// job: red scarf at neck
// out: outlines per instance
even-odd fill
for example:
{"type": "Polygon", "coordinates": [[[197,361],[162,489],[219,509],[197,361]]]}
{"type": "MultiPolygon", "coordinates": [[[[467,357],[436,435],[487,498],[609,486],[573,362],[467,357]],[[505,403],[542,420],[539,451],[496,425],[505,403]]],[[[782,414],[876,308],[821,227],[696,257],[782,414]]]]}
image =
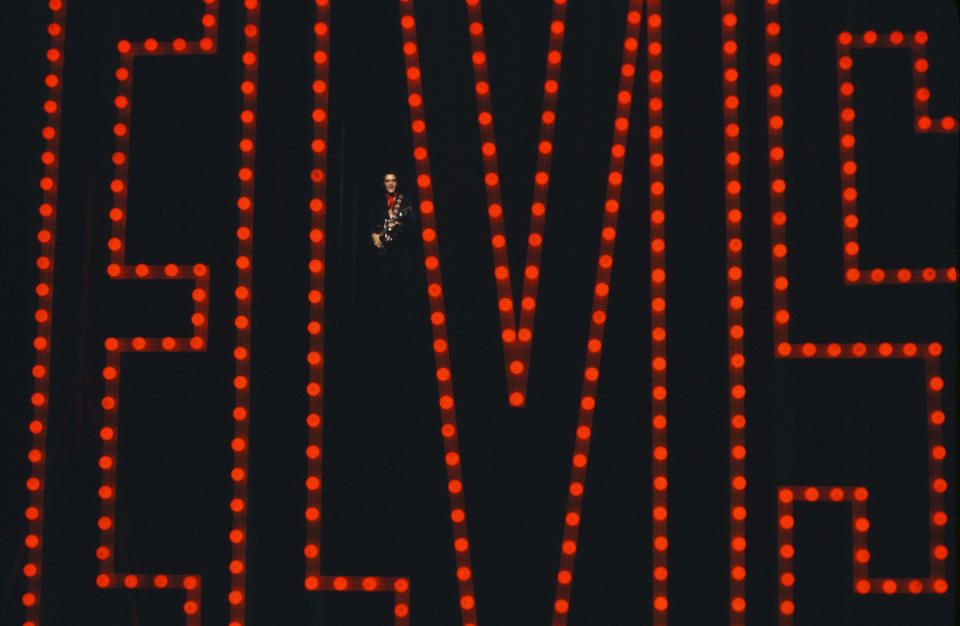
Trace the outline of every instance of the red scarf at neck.
{"type": "Polygon", "coordinates": [[[396,200],[396,195],[392,195],[388,194],[386,196],[388,209],[392,209],[396,200]]]}

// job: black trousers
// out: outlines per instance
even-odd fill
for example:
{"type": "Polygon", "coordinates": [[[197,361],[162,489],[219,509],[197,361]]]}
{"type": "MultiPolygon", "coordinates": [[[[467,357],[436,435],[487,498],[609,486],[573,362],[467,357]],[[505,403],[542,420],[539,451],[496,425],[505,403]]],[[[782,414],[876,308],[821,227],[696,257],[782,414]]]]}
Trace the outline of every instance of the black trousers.
{"type": "Polygon", "coordinates": [[[425,278],[422,266],[413,255],[414,251],[409,246],[389,250],[386,254],[380,255],[375,251],[368,255],[363,279],[360,284],[361,296],[358,300],[361,304],[361,316],[364,322],[376,328],[399,328],[418,320],[423,323],[427,314],[427,300],[425,278]]]}

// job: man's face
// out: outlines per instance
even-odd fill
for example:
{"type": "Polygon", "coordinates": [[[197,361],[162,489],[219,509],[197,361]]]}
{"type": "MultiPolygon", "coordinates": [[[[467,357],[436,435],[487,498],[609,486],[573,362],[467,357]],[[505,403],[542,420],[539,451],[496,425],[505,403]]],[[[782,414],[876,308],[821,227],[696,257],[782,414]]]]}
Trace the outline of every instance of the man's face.
{"type": "Polygon", "coordinates": [[[393,174],[387,174],[384,178],[383,184],[384,188],[387,193],[392,194],[396,191],[397,185],[397,177],[393,174]]]}

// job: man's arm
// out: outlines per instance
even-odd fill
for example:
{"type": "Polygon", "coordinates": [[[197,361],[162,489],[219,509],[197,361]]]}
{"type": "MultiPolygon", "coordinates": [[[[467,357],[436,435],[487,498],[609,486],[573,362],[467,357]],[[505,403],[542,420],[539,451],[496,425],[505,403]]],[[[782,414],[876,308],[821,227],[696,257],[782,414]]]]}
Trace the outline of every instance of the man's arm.
{"type": "Polygon", "coordinates": [[[419,223],[419,212],[411,201],[407,201],[408,211],[406,221],[406,228],[411,231],[416,231],[419,223]]]}
{"type": "Polygon", "coordinates": [[[373,243],[377,248],[382,248],[383,244],[381,240],[383,228],[383,219],[381,207],[378,206],[376,202],[369,205],[368,217],[368,221],[370,236],[373,243]]]}
{"type": "Polygon", "coordinates": [[[376,203],[370,203],[368,210],[368,222],[369,232],[373,233],[381,231],[383,226],[383,213],[381,207],[376,203]]]}

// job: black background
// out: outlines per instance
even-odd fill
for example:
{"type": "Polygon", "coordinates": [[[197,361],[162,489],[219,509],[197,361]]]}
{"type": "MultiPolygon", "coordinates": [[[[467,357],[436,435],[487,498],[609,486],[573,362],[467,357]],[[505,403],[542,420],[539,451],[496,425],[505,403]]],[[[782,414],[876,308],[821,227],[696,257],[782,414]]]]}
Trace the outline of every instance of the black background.
{"type": "MultiPolygon", "coordinates": [[[[507,407],[465,9],[461,2],[418,0],[416,11],[479,618],[487,625],[544,624],[550,620],[595,268],[626,0],[570,0],[527,408],[507,407]]],[[[363,216],[386,167],[408,184],[414,176],[397,4],[388,0],[332,0],[332,24],[324,466],[324,574],[411,576],[413,624],[456,625],[459,612],[426,300],[392,332],[369,326],[364,307],[363,216]]],[[[136,60],[127,261],[131,263],[207,263],[212,267],[210,347],[204,354],[125,354],[121,390],[117,571],[202,573],[204,624],[226,624],[234,268],[240,96],[242,3],[222,2],[218,55],[136,60]]],[[[200,0],[72,1],[68,14],[56,265],[44,560],[44,624],[182,624],[182,593],[96,589],[97,485],[105,336],[186,334],[191,308],[188,282],[106,280],[117,39],[200,37],[200,0]]],[[[951,592],[942,596],[856,596],[852,591],[849,504],[798,504],[796,618],[798,624],[948,624],[954,620],[956,288],[948,285],[848,286],[842,285],[835,40],[840,30],[927,30],[932,117],[958,112],[958,10],[945,0],[891,3],[818,0],[781,6],[791,326],[791,341],[942,342],[951,592]]],[[[763,19],[762,2],[739,2],[747,401],[748,623],[772,623],[776,614],[776,486],[788,484],[849,484],[869,487],[871,577],[927,576],[929,557],[923,362],[773,359],[763,19]]],[[[667,268],[670,620],[676,624],[726,624],[728,600],[728,436],[720,33],[720,3],[687,1],[663,6],[667,268]]],[[[247,622],[251,624],[390,624],[389,596],[303,591],[308,244],[314,4],[264,2],[257,146],[247,622]]],[[[637,81],[570,623],[592,625],[650,622],[650,423],[645,80],[637,81]]],[[[3,420],[0,623],[20,623],[28,462],[36,240],[48,9],[38,2],[5,5],[2,179],[5,205],[0,236],[3,420]]],[[[912,86],[908,51],[854,51],[861,267],[944,267],[956,264],[957,135],[916,135],[912,129],[912,86]]],[[[512,273],[520,276],[528,217],[551,3],[487,0],[483,5],[512,273]]]]}

